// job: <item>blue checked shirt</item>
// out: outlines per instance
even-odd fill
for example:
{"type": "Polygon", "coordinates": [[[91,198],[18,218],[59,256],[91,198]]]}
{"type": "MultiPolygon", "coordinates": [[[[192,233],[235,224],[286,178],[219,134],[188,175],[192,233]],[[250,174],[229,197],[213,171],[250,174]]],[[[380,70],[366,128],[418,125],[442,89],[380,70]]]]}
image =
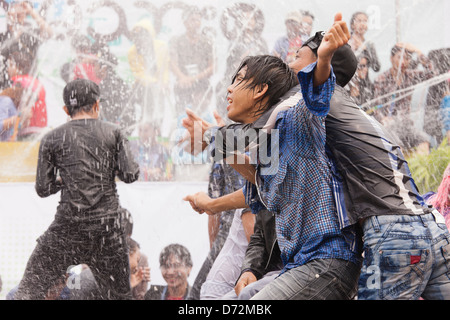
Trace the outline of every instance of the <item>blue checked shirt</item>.
{"type": "MultiPolygon", "coordinates": [[[[281,273],[316,259],[335,258],[360,263],[359,255],[351,249],[345,238],[337,211],[333,188],[331,168],[332,164],[327,157],[325,144],[326,134],[324,121],[329,109],[329,103],[334,91],[335,77],[333,73],[326,83],[313,89],[313,72],[316,62],[302,70],[298,75],[302,90],[303,98],[297,105],[278,114],[275,128],[279,134],[279,141],[277,146],[279,151],[279,160],[276,173],[268,174],[261,174],[263,168],[268,165],[259,164],[258,169],[256,186],[250,188],[247,184],[244,190],[247,202],[253,210],[258,210],[261,205],[254,195],[256,189],[260,200],[269,210],[276,213],[276,229],[282,260],[285,266],[281,273]]],[[[276,158],[276,154],[272,154],[272,159],[276,158]]]]}

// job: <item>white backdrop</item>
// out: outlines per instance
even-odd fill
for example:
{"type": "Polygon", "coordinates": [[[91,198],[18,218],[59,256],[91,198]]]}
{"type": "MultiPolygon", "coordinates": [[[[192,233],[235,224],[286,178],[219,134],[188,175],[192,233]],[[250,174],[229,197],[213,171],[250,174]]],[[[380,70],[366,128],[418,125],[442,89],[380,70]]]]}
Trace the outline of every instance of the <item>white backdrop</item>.
{"type": "MultiPolygon", "coordinates": [[[[133,238],[141,245],[141,251],[148,256],[151,269],[152,284],[165,284],[159,268],[159,252],[167,245],[173,243],[180,243],[187,247],[193,257],[193,269],[188,280],[192,284],[209,250],[209,242],[207,228],[207,216],[198,214],[191,209],[190,205],[182,200],[185,195],[200,191],[207,191],[207,182],[194,182],[160,183],[138,182],[129,185],[119,182],[118,189],[122,206],[126,208],[133,214],[134,223],[133,238]]],[[[0,187],[0,275],[3,281],[3,289],[0,295],[0,299],[4,299],[9,290],[16,286],[22,277],[27,261],[35,246],[35,241],[47,228],[53,220],[60,197],[59,193],[44,199],[38,197],[34,189],[34,183],[2,183],[0,187]]]]}

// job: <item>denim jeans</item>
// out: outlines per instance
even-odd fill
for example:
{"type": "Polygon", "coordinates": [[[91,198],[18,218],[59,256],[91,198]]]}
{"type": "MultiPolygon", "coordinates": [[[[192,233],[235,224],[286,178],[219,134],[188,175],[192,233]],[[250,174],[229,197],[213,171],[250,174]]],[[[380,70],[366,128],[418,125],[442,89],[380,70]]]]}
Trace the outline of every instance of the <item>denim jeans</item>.
{"type": "Polygon", "coordinates": [[[450,256],[450,236],[445,224],[438,220],[438,224],[433,214],[411,216],[403,215],[372,216],[363,223],[364,260],[358,287],[358,300],[418,299],[421,297],[425,299],[450,299],[450,280],[449,276],[450,256]]]}
{"type": "Polygon", "coordinates": [[[238,297],[235,292],[234,289],[226,294],[220,299],[225,300],[249,300],[264,287],[271,282],[280,274],[281,270],[273,271],[268,273],[262,278],[257,281],[250,284],[243,288],[238,297]]]}
{"type": "Polygon", "coordinates": [[[350,300],[356,295],[357,289],[357,285],[361,266],[345,260],[337,259],[318,259],[287,271],[275,279],[267,285],[252,298],[252,300],[350,300]]]}

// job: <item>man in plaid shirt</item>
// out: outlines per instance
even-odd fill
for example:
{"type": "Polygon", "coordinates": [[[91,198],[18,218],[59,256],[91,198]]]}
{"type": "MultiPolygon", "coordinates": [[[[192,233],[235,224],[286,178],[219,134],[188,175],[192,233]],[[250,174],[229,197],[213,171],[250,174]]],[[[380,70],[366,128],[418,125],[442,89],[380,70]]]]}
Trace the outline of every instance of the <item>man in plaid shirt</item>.
{"type": "MultiPolygon", "coordinates": [[[[251,182],[257,185],[262,201],[268,209],[276,214],[276,231],[284,267],[280,275],[255,296],[254,299],[350,299],[355,296],[361,262],[359,254],[351,250],[350,246],[346,241],[339,224],[331,182],[330,164],[325,149],[325,130],[324,121],[329,109],[329,102],[333,93],[335,80],[330,64],[333,53],[347,42],[350,36],[341,15],[337,15],[333,27],[325,34],[323,42],[318,51],[318,62],[305,67],[299,75],[304,98],[294,107],[278,113],[276,128],[279,132],[279,161],[276,172],[268,174],[263,170],[268,168],[260,164],[256,172],[252,166],[230,164],[251,182]]],[[[237,103],[241,82],[254,80],[245,75],[247,66],[243,65],[239,71],[234,82],[229,88],[229,118],[236,121],[246,123],[232,118],[239,108],[237,103]]],[[[186,198],[196,210],[207,207],[199,204],[203,201],[197,195],[186,198]]],[[[298,53],[306,56],[304,61],[316,61],[313,52],[308,48],[303,48],[298,53]]],[[[208,208],[220,207],[219,202],[215,201],[215,205],[208,208]]],[[[245,197],[241,192],[240,199],[245,197]]],[[[275,156],[275,150],[271,150],[275,156]]]]}

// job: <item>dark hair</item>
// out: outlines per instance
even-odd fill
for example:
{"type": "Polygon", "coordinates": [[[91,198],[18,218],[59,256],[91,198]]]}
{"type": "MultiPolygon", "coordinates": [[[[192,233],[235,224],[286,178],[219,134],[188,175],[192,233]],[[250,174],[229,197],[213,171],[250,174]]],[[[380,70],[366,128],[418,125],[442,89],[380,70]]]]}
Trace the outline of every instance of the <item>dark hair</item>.
{"type": "Polygon", "coordinates": [[[256,56],[250,56],[244,59],[232,79],[232,83],[234,82],[238,72],[244,67],[247,66],[247,70],[243,81],[247,81],[245,88],[254,90],[258,87],[267,84],[269,88],[262,98],[268,97],[268,100],[266,104],[262,105],[255,111],[255,115],[259,115],[265,112],[269,108],[279,102],[286,92],[298,84],[298,80],[295,74],[289,66],[279,58],[271,55],[260,55],[256,56]]]}
{"type": "Polygon", "coordinates": [[[66,106],[68,110],[70,117],[72,117],[82,112],[89,113],[91,112],[95,103],[90,104],[79,107],[76,107],[66,106]]]}
{"type": "Polygon", "coordinates": [[[180,244],[170,244],[163,249],[160,254],[159,260],[160,266],[162,266],[166,264],[168,259],[172,256],[178,257],[184,265],[188,267],[192,267],[193,265],[190,253],[187,248],[180,244]]]}
{"type": "Polygon", "coordinates": [[[140,245],[136,241],[131,238],[129,238],[125,241],[127,241],[128,251],[129,249],[129,254],[135,253],[139,248],[140,250],[140,245]]]}
{"type": "Polygon", "coordinates": [[[314,22],[315,18],[314,16],[310,11],[304,10],[302,10],[300,11],[303,16],[310,16],[314,22]]]}

